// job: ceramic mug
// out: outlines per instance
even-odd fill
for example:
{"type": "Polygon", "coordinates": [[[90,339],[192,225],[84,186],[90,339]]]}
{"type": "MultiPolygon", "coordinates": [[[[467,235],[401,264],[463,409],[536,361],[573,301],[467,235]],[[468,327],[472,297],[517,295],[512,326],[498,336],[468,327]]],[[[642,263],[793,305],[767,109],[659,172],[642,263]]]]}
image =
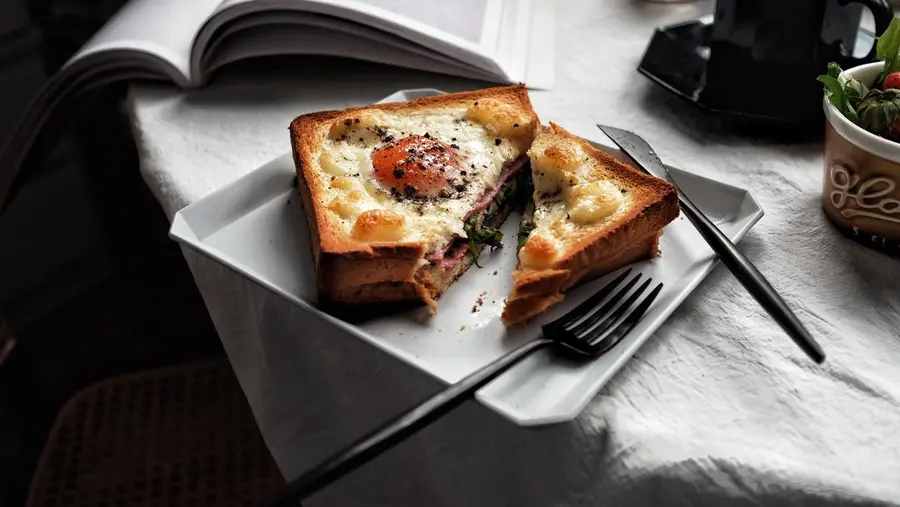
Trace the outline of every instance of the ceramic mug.
{"type": "MultiPolygon", "coordinates": [[[[900,255],[900,144],[868,132],[845,118],[827,99],[823,99],[826,121],[822,203],[826,213],[842,233],[865,245],[885,251],[893,255],[900,255]]],[[[883,67],[883,62],[876,62],[848,69],[843,72],[869,86],[883,67]]]]}

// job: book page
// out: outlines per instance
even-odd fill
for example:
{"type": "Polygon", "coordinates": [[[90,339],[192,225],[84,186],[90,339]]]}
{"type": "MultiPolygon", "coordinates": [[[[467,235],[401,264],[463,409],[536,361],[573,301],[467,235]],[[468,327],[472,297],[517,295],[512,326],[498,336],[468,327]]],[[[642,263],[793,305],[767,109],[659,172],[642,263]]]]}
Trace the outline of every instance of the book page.
{"type": "Polygon", "coordinates": [[[205,75],[215,67],[208,62],[219,60],[222,49],[225,45],[229,46],[228,52],[240,51],[240,46],[251,45],[258,51],[261,46],[259,33],[268,30],[284,34],[286,27],[305,36],[298,38],[287,37],[282,44],[277,44],[278,38],[263,37],[262,40],[276,42],[273,46],[279,46],[278,54],[316,54],[308,48],[298,47],[298,41],[310,41],[309,33],[313,33],[323,40],[315,41],[314,48],[330,44],[334,46],[327,54],[333,54],[343,52],[352,57],[359,56],[350,48],[365,44],[376,43],[376,47],[366,49],[366,53],[376,57],[380,55],[390,58],[395,58],[390,53],[410,53],[415,54],[439,64],[444,64],[471,72],[475,70],[457,60],[415,44],[395,35],[360,24],[334,17],[324,16],[301,12],[264,11],[258,13],[242,16],[221,29],[216,40],[206,48],[199,75],[205,75]],[[347,35],[356,40],[358,44],[346,45],[337,42],[347,40],[347,35]]]}
{"type": "Polygon", "coordinates": [[[282,24],[269,24],[245,29],[238,40],[227,40],[218,46],[213,56],[205,65],[207,72],[212,72],[217,68],[236,61],[255,57],[272,55],[270,48],[274,45],[280,45],[279,55],[306,55],[350,57],[350,58],[425,71],[442,73],[480,80],[490,80],[490,77],[472,68],[424,55],[416,51],[384,41],[356,36],[346,33],[332,31],[326,28],[315,26],[305,26],[302,30],[298,30],[296,25],[282,24]]]}
{"type": "MultiPolygon", "coordinates": [[[[553,82],[553,0],[455,0],[451,2],[419,0],[221,0],[216,11],[197,37],[195,52],[206,54],[209,40],[215,45],[221,27],[234,26],[234,22],[263,13],[305,15],[313,18],[307,25],[329,18],[344,21],[342,25],[330,27],[340,32],[353,33],[345,28],[354,24],[395,37],[410,47],[417,46],[428,52],[442,55],[503,82],[528,82],[537,78],[545,86],[553,82]]],[[[207,56],[197,55],[192,68],[197,75],[204,72],[202,62],[207,56]]],[[[268,49],[268,54],[281,54],[277,44],[268,49]]],[[[337,54],[337,48],[327,54],[337,54]]]]}
{"type": "MultiPolygon", "coordinates": [[[[480,44],[482,39],[482,29],[488,9],[488,5],[499,0],[455,0],[450,2],[434,0],[347,0],[339,3],[346,8],[363,12],[371,12],[378,10],[419,23],[474,44],[480,44]]],[[[223,0],[220,5],[223,9],[236,4],[248,2],[266,3],[265,0],[223,0]]],[[[303,10],[302,5],[308,2],[314,3],[318,0],[296,1],[298,9],[303,10]]]]}
{"type": "Polygon", "coordinates": [[[474,43],[481,43],[482,29],[487,11],[489,0],[456,0],[451,2],[441,1],[426,2],[411,0],[360,0],[360,3],[374,6],[419,22],[474,43]]]}
{"type": "Polygon", "coordinates": [[[219,11],[213,18],[217,24],[222,24],[252,12],[287,10],[332,16],[358,23],[402,37],[414,44],[418,44],[494,74],[501,73],[500,66],[496,59],[495,35],[499,31],[501,7],[505,2],[515,2],[521,0],[460,0],[453,2],[410,0],[224,0],[221,4],[219,11]]]}
{"type": "Polygon", "coordinates": [[[106,51],[134,51],[151,54],[167,62],[183,77],[177,81],[191,80],[189,60],[194,37],[202,24],[220,5],[220,0],[130,0],[67,62],[67,66],[90,55],[106,51]]]}

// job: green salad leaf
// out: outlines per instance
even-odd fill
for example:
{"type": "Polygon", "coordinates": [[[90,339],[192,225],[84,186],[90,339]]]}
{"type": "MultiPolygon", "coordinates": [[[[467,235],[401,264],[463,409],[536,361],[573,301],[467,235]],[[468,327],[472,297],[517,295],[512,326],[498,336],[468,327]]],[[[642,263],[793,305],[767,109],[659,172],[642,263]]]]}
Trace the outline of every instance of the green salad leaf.
{"type": "Polygon", "coordinates": [[[884,66],[882,70],[876,77],[873,83],[873,88],[880,88],[886,76],[890,73],[900,71],[900,20],[894,18],[887,29],[877,38],[876,45],[876,55],[877,59],[884,62],[884,66]]]}
{"type": "Polygon", "coordinates": [[[877,59],[885,62],[885,74],[900,70],[900,22],[898,18],[894,18],[887,29],[877,38],[876,49],[876,55],[877,59]]]}
{"type": "Polygon", "coordinates": [[[474,257],[474,262],[477,267],[481,267],[478,263],[478,258],[484,246],[488,246],[495,248],[502,246],[503,235],[501,231],[495,228],[482,224],[485,214],[483,213],[471,217],[464,225],[464,230],[467,236],[469,252],[474,257]]]}
{"type": "Polygon", "coordinates": [[[534,201],[531,195],[529,195],[526,204],[525,210],[524,210],[520,220],[520,227],[517,239],[519,251],[525,244],[526,243],[531,232],[535,229],[534,216],[534,212],[535,208],[534,201]]]}
{"type": "Polygon", "coordinates": [[[816,79],[824,84],[826,96],[833,105],[845,116],[853,122],[857,122],[858,118],[857,109],[863,98],[869,91],[868,87],[858,80],[842,75],[842,70],[838,64],[834,62],[829,62],[828,67],[827,74],[821,75],[816,79]]]}
{"type": "Polygon", "coordinates": [[[839,66],[833,62],[828,63],[828,73],[823,75],[818,76],[817,80],[823,83],[827,99],[845,116],[852,121],[857,122],[857,116],[854,104],[851,101],[851,96],[856,96],[857,91],[862,91],[855,86],[851,89],[845,85],[840,76],[841,70],[839,66]]]}

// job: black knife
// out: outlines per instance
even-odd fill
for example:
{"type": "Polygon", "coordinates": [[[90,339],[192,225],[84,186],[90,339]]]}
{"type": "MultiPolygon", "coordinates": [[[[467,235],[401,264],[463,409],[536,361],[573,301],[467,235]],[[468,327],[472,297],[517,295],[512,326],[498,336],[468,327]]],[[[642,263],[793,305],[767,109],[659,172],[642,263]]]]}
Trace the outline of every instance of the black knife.
{"type": "Polygon", "coordinates": [[[682,210],[719,257],[723,264],[728,268],[750,293],[812,360],[820,364],[825,361],[825,353],[802,323],[760,272],[712,222],[689,199],[670,176],[669,171],[646,141],[632,132],[608,126],[596,125],[634,161],[636,165],[649,174],[667,180],[676,187],[682,210]]]}

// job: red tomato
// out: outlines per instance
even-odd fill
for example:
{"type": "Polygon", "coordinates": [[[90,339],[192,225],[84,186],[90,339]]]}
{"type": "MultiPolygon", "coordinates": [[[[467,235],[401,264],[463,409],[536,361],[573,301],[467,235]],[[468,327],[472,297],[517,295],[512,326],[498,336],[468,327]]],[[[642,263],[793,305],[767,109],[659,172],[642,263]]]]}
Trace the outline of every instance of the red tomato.
{"type": "Polygon", "coordinates": [[[896,89],[900,89],[900,72],[894,72],[887,75],[884,80],[883,84],[883,88],[886,89],[892,88],[896,89]]]}

